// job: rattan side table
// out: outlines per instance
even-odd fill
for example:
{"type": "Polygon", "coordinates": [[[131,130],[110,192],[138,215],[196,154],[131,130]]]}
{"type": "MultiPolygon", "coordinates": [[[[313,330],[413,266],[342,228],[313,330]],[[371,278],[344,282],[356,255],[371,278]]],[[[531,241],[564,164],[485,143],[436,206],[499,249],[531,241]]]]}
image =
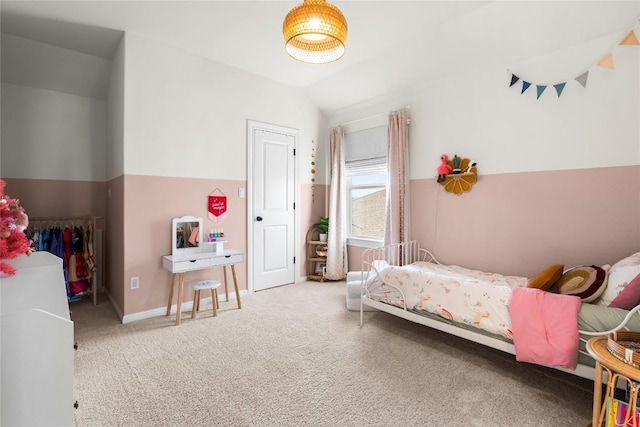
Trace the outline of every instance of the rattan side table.
{"type": "Polygon", "coordinates": [[[608,338],[606,336],[593,338],[588,341],[586,347],[588,352],[596,361],[594,384],[593,410],[592,419],[592,426],[594,427],[603,425],[607,402],[609,398],[613,398],[618,380],[621,379],[626,380],[629,387],[630,394],[629,403],[629,414],[632,414],[632,425],[636,427],[635,416],[637,398],[640,385],[640,370],[620,360],[609,351],[607,345],[608,338]],[[607,371],[607,385],[604,400],[602,394],[602,388],[603,372],[607,371]]]}

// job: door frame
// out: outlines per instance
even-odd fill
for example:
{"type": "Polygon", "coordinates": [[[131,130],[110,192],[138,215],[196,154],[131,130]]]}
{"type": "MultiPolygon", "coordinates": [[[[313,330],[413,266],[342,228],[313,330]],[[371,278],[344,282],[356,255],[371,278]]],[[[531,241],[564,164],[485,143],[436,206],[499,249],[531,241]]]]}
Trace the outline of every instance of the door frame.
{"type": "Polygon", "coordinates": [[[294,252],[296,260],[294,267],[294,283],[299,281],[301,260],[300,253],[300,225],[300,190],[299,151],[298,147],[299,135],[299,130],[297,129],[251,120],[247,120],[247,192],[246,196],[247,200],[247,278],[247,293],[254,293],[254,274],[253,249],[254,251],[253,226],[254,211],[253,202],[253,175],[254,157],[253,148],[254,140],[253,138],[254,130],[262,130],[290,135],[294,138],[294,147],[296,154],[294,157],[294,198],[296,206],[294,214],[293,236],[294,242],[294,252]]]}

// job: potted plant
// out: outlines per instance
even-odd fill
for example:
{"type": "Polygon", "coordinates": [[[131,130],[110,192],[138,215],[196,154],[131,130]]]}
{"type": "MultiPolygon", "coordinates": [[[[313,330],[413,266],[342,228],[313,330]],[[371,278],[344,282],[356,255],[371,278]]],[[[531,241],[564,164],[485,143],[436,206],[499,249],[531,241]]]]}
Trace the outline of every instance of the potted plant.
{"type": "Polygon", "coordinates": [[[327,236],[329,225],[329,219],[326,217],[320,216],[317,225],[320,234],[319,235],[319,240],[325,242],[323,241],[327,241],[327,236]]]}

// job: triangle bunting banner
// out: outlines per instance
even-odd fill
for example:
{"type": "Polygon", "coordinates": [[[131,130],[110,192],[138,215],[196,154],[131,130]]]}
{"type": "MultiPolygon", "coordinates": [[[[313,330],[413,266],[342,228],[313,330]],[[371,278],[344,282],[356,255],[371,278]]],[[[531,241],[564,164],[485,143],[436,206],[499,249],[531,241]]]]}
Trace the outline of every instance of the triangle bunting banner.
{"type": "Polygon", "coordinates": [[[556,90],[558,98],[561,96],[562,91],[563,91],[566,84],[566,82],[562,82],[564,83],[555,84],[554,87],[556,90]]]}
{"type": "Polygon", "coordinates": [[[586,88],[587,81],[588,75],[588,71],[585,72],[574,79],[585,88],[586,88]]]}
{"type": "MultiPolygon", "coordinates": [[[[516,75],[511,72],[511,80],[509,86],[510,87],[514,86],[517,82],[522,81],[521,94],[524,94],[532,84],[536,86],[536,99],[540,99],[543,94],[549,86],[553,86],[559,99],[562,94],[567,84],[567,81],[556,83],[549,82],[545,83],[540,83],[527,81],[516,75]]],[[[632,28],[618,44],[618,46],[640,46],[640,42],[637,35],[636,36],[637,29],[632,28]]],[[[592,67],[597,66],[614,70],[613,52],[609,52],[595,64],[592,63],[592,67]]],[[[573,79],[584,88],[586,88],[590,70],[586,70],[573,79]]]]}
{"type": "Polygon", "coordinates": [[[640,43],[633,30],[631,30],[628,34],[619,44],[620,45],[640,45],[640,43]]]}
{"type": "Polygon", "coordinates": [[[614,69],[613,58],[611,53],[609,53],[606,57],[599,61],[597,65],[603,67],[614,69]]]}

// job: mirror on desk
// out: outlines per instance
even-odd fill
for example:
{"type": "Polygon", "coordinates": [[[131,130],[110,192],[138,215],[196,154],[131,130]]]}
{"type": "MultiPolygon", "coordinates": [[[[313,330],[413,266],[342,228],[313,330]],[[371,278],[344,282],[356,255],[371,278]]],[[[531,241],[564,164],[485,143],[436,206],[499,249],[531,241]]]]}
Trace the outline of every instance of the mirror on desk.
{"type": "Polygon", "coordinates": [[[191,216],[182,216],[184,217],[174,218],[172,222],[172,256],[178,255],[196,253],[202,252],[203,220],[202,218],[191,216]]]}

